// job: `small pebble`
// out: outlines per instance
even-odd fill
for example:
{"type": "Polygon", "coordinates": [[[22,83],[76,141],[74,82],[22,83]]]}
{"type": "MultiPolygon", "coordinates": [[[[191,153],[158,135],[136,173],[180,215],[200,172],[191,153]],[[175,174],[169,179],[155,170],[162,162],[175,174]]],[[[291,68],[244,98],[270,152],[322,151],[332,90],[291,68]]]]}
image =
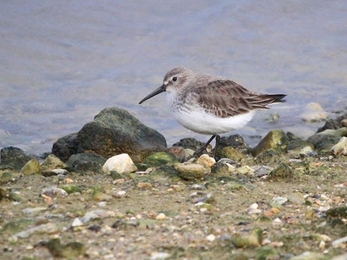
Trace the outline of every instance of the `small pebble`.
{"type": "Polygon", "coordinates": [[[72,223],[71,226],[71,227],[75,227],[82,226],[84,225],[82,221],[78,218],[75,218],[72,223]]]}
{"type": "Polygon", "coordinates": [[[280,226],[283,225],[283,221],[282,223],[281,219],[277,218],[272,221],[272,225],[276,226],[280,226]]]}
{"type": "Polygon", "coordinates": [[[216,162],[214,158],[211,157],[206,154],[201,155],[197,160],[196,163],[203,165],[203,166],[211,168],[216,162]]]}
{"type": "Polygon", "coordinates": [[[212,234],[211,234],[207,236],[206,239],[207,241],[212,242],[216,239],[216,236],[212,234]]]}
{"type": "Polygon", "coordinates": [[[156,217],[156,220],[164,220],[166,217],[167,216],[163,213],[159,213],[156,217]]]}

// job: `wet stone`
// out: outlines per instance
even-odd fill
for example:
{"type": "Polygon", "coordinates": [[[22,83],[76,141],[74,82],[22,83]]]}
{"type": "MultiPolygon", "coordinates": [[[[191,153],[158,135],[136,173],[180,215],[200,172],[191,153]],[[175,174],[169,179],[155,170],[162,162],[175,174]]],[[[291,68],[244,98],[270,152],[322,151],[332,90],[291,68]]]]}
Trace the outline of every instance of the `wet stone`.
{"type": "Polygon", "coordinates": [[[281,161],[281,154],[276,151],[272,149],[268,149],[257,155],[259,156],[255,157],[255,160],[257,164],[263,164],[272,165],[277,163],[281,161]]]}
{"type": "Polygon", "coordinates": [[[42,163],[41,166],[41,170],[44,171],[50,171],[56,169],[63,169],[67,167],[67,165],[56,156],[53,154],[49,154],[46,158],[42,163]]]}
{"type": "Polygon", "coordinates": [[[341,116],[340,116],[335,119],[330,119],[326,120],[325,125],[323,127],[319,128],[317,132],[322,132],[328,129],[338,129],[343,127],[347,127],[347,113],[346,113],[341,116]]]}
{"type": "Polygon", "coordinates": [[[69,159],[70,156],[74,154],[81,153],[82,151],[80,147],[80,142],[78,138],[77,137],[77,133],[74,133],[70,134],[60,138],[53,144],[52,149],[52,153],[60,159],[65,162],[69,159]]]}
{"type": "Polygon", "coordinates": [[[185,149],[189,148],[190,149],[194,150],[194,151],[198,149],[204,145],[204,143],[197,140],[193,138],[184,138],[177,142],[172,145],[175,146],[180,146],[184,148],[185,149]]]}
{"type": "Polygon", "coordinates": [[[86,247],[81,243],[77,242],[72,242],[65,244],[61,244],[61,242],[59,238],[53,238],[46,243],[46,247],[47,247],[52,256],[61,258],[71,259],[79,257],[84,255],[86,251],[86,247]]]}
{"type": "Polygon", "coordinates": [[[293,178],[293,172],[291,168],[285,163],[279,163],[276,168],[269,173],[268,179],[274,180],[278,180],[282,179],[286,180],[286,179],[288,180],[293,178]]]}
{"type": "Polygon", "coordinates": [[[236,168],[236,164],[233,160],[229,159],[221,159],[211,168],[211,172],[213,175],[215,177],[230,176],[230,173],[234,172],[236,168]]]}
{"type": "Polygon", "coordinates": [[[180,177],[187,180],[200,179],[202,179],[208,170],[203,165],[197,164],[182,164],[178,163],[174,165],[174,168],[177,170],[180,177]]]}
{"type": "Polygon", "coordinates": [[[248,233],[238,235],[234,235],[231,239],[231,240],[233,244],[236,248],[253,248],[258,247],[261,245],[262,241],[263,231],[259,228],[254,228],[248,233]]]}
{"type": "Polygon", "coordinates": [[[73,154],[84,152],[92,152],[100,155],[106,158],[112,157],[116,154],[120,154],[125,153],[129,154],[134,162],[141,162],[145,157],[154,152],[159,151],[164,151],[167,147],[165,138],[158,132],[142,124],[138,119],[134,117],[127,111],[116,107],[103,109],[99,114],[97,114],[92,122],[85,124],[79,132],[60,139],[53,145],[52,153],[56,155],[63,160],[70,157],[73,154]]]}
{"type": "Polygon", "coordinates": [[[22,168],[20,171],[22,173],[26,175],[36,174],[40,173],[40,164],[38,160],[36,159],[32,159],[26,163],[22,168]]]}
{"type": "Polygon", "coordinates": [[[0,172],[0,185],[2,185],[15,180],[16,177],[18,177],[18,174],[15,173],[10,171],[6,171],[4,172],[0,172]]]}
{"type": "Polygon", "coordinates": [[[240,151],[241,150],[245,150],[249,148],[248,144],[244,142],[244,139],[238,134],[234,134],[236,135],[231,135],[227,137],[224,136],[220,138],[220,140],[218,144],[218,147],[222,148],[224,147],[231,146],[231,147],[240,151]]]}
{"type": "Polygon", "coordinates": [[[102,167],[106,161],[107,160],[103,157],[99,155],[86,153],[81,153],[83,154],[75,154],[71,156],[67,162],[68,167],[75,172],[83,174],[94,173],[92,172],[102,173],[102,167]]]}
{"type": "Polygon", "coordinates": [[[308,138],[308,141],[312,143],[313,144],[315,149],[320,152],[323,151],[329,151],[330,153],[331,148],[340,141],[341,137],[346,136],[347,134],[347,129],[346,127],[335,130],[329,130],[329,129],[322,132],[320,132],[308,138]]]}
{"type": "Polygon", "coordinates": [[[219,151],[218,152],[217,155],[219,158],[226,158],[231,159],[237,162],[239,162],[246,158],[246,156],[238,150],[230,146],[227,146],[217,150],[219,151]]]}
{"type": "Polygon", "coordinates": [[[35,158],[34,156],[26,154],[24,151],[19,148],[13,147],[6,147],[0,150],[0,169],[8,169],[19,170],[30,160],[35,158]]]}
{"type": "Polygon", "coordinates": [[[255,157],[266,150],[271,149],[275,150],[277,152],[281,153],[286,151],[287,150],[287,146],[289,142],[289,139],[282,130],[272,130],[261,140],[257,146],[252,149],[251,150],[252,155],[255,157]]]}
{"type": "Polygon", "coordinates": [[[155,153],[154,153],[145,158],[143,162],[145,164],[149,167],[158,166],[166,164],[172,164],[178,161],[177,160],[175,156],[175,155],[165,152],[157,152],[155,153]]]}
{"type": "Polygon", "coordinates": [[[202,155],[197,159],[196,163],[199,164],[200,164],[206,167],[211,168],[216,162],[214,158],[209,156],[210,155],[204,154],[202,155]]]}
{"type": "Polygon", "coordinates": [[[346,156],[347,154],[347,137],[341,137],[341,138],[338,143],[334,145],[331,149],[331,153],[335,156],[342,155],[346,156]]]}

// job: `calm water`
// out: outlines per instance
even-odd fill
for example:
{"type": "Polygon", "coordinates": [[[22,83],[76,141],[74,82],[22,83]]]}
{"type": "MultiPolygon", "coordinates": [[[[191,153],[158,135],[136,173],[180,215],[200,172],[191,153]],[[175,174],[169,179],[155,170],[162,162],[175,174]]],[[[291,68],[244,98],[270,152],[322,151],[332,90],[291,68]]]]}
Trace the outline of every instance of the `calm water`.
{"type": "Polygon", "coordinates": [[[164,134],[170,145],[183,137],[195,137],[203,141],[207,140],[207,136],[197,135],[181,127],[171,116],[166,108],[164,95],[153,98],[140,106],[137,102],[161,84],[164,74],[174,66],[182,65],[197,71],[230,77],[253,91],[288,94],[287,102],[258,114],[248,127],[238,131],[251,143],[256,143],[269,129],[280,128],[305,137],[322,124],[306,125],[300,119],[301,110],[310,102],[319,102],[327,112],[332,112],[345,104],[347,97],[347,1],[304,1],[207,1],[105,1],[44,1],[32,0],[28,1],[2,1],[0,11],[0,147],[12,145],[36,154],[49,151],[54,141],[61,136],[77,131],[104,107],[117,106],[128,110],[146,124],[164,134]],[[280,120],[274,125],[263,120],[272,113],[280,114],[280,120]]]}

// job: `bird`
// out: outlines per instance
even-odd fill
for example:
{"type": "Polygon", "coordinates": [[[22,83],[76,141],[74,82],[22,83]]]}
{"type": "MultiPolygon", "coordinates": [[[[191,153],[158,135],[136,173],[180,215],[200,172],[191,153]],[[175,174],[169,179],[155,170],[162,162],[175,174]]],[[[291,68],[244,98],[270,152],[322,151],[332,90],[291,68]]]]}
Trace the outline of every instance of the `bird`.
{"type": "Polygon", "coordinates": [[[163,80],[163,84],[145,97],[138,103],[141,104],[147,100],[161,93],[166,92],[166,97],[167,103],[175,119],[184,127],[196,133],[207,135],[212,135],[205,145],[194,152],[193,156],[199,156],[205,151],[207,146],[216,138],[215,151],[215,157],[220,135],[246,126],[254,116],[257,110],[268,109],[268,105],[275,103],[284,102],[285,94],[263,94],[250,91],[241,85],[230,79],[223,77],[206,74],[197,73],[187,68],[181,66],[172,69],[167,72],[163,80]]]}

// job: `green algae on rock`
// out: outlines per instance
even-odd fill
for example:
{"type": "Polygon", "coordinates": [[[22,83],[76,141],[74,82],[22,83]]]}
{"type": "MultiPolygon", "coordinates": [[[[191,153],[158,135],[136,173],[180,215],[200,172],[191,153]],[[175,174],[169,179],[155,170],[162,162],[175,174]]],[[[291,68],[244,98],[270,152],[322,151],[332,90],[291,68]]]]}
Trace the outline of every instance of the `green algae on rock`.
{"type": "Polygon", "coordinates": [[[257,146],[252,149],[250,149],[250,151],[254,157],[255,157],[264,151],[270,149],[272,149],[281,153],[287,151],[287,146],[289,143],[289,139],[282,130],[272,130],[261,140],[257,146]]]}
{"type": "Polygon", "coordinates": [[[175,155],[165,152],[155,152],[146,157],[143,162],[147,167],[160,166],[166,164],[173,164],[177,162],[175,155]]]}
{"type": "Polygon", "coordinates": [[[20,172],[26,175],[36,174],[40,173],[40,164],[38,160],[36,159],[32,159],[26,163],[21,169],[20,172]]]}

